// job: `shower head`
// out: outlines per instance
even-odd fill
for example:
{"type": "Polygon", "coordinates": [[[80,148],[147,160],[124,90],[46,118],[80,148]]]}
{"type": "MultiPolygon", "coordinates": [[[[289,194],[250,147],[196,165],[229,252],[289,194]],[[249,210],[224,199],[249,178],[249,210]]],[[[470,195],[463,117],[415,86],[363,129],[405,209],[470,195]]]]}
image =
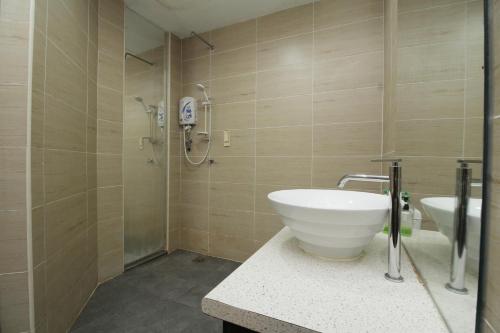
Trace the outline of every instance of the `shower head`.
{"type": "Polygon", "coordinates": [[[139,96],[137,96],[133,99],[136,99],[134,100],[141,104],[146,112],[150,112],[149,108],[148,107],[144,102],[143,98],[139,96]]]}
{"type": "Polygon", "coordinates": [[[206,87],[202,84],[196,84],[196,87],[202,91],[204,95],[206,103],[210,103],[210,100],[206,92],[206,87]]]}

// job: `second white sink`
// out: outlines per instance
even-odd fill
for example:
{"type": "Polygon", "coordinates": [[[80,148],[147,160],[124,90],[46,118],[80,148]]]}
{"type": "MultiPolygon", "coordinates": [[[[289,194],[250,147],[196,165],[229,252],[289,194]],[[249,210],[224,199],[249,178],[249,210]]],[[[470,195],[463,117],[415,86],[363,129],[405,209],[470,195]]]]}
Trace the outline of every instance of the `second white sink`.
{"type": "Polygon", "coordinates": [[[276,211],[281,215],[283,223],[289,227],[294,235],[299,241],[299,246],[306,252],[323,257],[344,260],[355,259],[382,228],[387,219],[390,206],[390,197],[383,195],[363,192],[332,190],[299,189],[271,192],[268,197],[276,211]]]}

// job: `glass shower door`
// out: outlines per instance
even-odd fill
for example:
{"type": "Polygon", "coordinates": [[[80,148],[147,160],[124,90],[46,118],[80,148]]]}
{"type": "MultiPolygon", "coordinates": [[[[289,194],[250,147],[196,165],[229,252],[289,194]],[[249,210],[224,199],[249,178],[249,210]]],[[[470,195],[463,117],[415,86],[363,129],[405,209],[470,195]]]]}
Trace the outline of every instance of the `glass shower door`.
{"type": "Polygon", "coordinates": [[[165,250],[165,197],[166,193],[165,140],[164,132],[157,124],[157,115],[165,99],[164,70],[164,32],[159,28],[153,25],[137,14],[127,9],[125,17],[126,58],[125,65],[125,85],[123,142],[124,170],[124,187],[125,265],[133,265],[137,262],[161,252],[165,250]]]}

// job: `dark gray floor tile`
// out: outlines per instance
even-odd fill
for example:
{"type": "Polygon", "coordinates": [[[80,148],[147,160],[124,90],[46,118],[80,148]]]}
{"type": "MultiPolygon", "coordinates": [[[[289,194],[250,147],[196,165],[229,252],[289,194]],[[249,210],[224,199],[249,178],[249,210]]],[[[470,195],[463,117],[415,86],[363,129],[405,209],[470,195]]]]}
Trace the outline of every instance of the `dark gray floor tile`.
{"type": "Polygon", "coordinates": [[[116,278],[103,284],[97,289],[71,331],[75,333],[111,333],[118,332],[143,333],[165,332],[172,333],[214,333],[222,331],[222,322],[203,314],[201,310],[201,299],[214,287],[238,267],[238,263],[216,258],[209,257],[186,251],[176,251],[170,255],[161,257],[130,270],[116,278]]]}

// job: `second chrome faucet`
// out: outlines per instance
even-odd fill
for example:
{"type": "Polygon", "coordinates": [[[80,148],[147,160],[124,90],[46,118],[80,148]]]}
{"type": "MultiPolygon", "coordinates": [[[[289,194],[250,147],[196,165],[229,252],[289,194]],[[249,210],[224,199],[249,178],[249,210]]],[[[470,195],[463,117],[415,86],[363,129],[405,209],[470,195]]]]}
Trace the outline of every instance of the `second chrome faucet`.
{"type": "Polygon", "coordinates": [[[403,282],[403,278],[401,275],[401,216],[401,203],[400,199],[401,189],[401,180],[402,176],[401,169],[401,159],[378,159],[371,162],[390,162],[389,176],[379,175],[353,174],[349,174],[342,177],[337,184],[338,188],[343,189],[349,181],[374,182],[386,182],[390,183],[391,208],[390,213],[390,219],[388,231],[388,270],[385,274],[386,279],[393,282],[403,282]]]}

